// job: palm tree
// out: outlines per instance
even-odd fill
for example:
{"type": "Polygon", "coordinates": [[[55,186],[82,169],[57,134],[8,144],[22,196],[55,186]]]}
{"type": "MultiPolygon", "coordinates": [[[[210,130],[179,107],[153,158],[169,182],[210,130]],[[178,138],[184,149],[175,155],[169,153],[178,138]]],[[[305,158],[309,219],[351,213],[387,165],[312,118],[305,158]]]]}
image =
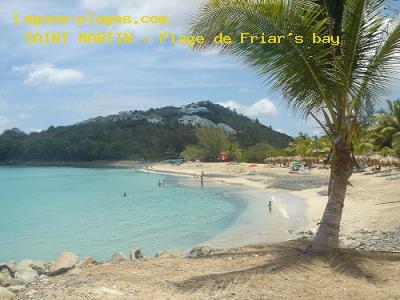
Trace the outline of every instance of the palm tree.
{"type": "Polygon", "coordinates": [[[204,36],[205,42],[194,47],[200,50],[218,47],[223,53],[231,54],[252,68],[274,89],[283,91],[283,98],[290,107],[308,117],[315,119],[330,140],[332,147],[331,173],[332,181],[331,192],[317,233],[313,243],[313,252],[329,251],[337,247],[342,213],[348,181],[353,171],[351,152],[353,138],[361,121],[361,113],[367,95],[376,101],[380,99],[398,67],[400,50],[400,26],[393,21],[383,17],[385,0],[208,0],[202,7],[190,30],[190,34],[204,36]],[[340,36],[340,45],[313,43],[312,34],[319,36],[340,36]],[[262,35],[281,36],[281,42],[273,44],[260,43],[262,35]],[[221,34],[232,38],[232,42],[217,44],[213,39],[221,34]],[[242,38],[241,33],[260,37],[251,43],[250,38],[242,38]]]}
{"type": "Polygon", "coordinates": [[[388,149],[397,149],[400,141],[400,99],[393,102],[387,100],[388,110],[386,111],[381,111],[376,117],[376,122],[370,127],[370,131],[372,134],[372,140],[374,144],[378,146],[377,150],[388,149]]]}

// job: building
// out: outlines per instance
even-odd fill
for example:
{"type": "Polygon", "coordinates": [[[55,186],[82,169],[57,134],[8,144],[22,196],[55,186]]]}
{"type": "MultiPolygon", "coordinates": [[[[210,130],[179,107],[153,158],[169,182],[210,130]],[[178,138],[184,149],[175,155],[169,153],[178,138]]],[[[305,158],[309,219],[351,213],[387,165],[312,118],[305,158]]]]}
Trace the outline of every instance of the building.
{"type": "Polygon", "coordinates": [[[217,126],[218,127],[224,130],[226,133],[231,134],[235,134],[238,132],[232,128],[228,125],[224,123],[218,123],[217,126]]]}
{"type": "Polygon", "coordinates": [[[202,127],[215,126],[215,124],[211,121],[207,119],[199,117],[200,116],[194,115],[184,115],[182,118],[178,119],[178,123],[182,125],[189,126],[197,126],[202,127]]]}
{"type": "Polygon", "coordinates": [[[121,111],[123,112],[119,112],[119,114],[114,117],[116,117],[115,119],[119,121],[134,120],[132,121],[138,120],[142,120],[146,118],[146,117],[139,113],[136,113],[132,111],[121,111]]]}
{"type": "Polygon", "coordinates": [[[162,122],[162,117],[160,115],[156,115],[152,114],[154,115],[149,115],[147,118],[147,120],[149,123],[158,124],[162,122]]]}
{"type": "Polygon", "coordinates": [[[200,113],[204,113],[208,112],[208,109],[205,107],[199,106],[199,104],[195,103],[194,103],[184,106],[181,107],[180,112],[186,114],[192,115],[193,114],[200,113]]]}

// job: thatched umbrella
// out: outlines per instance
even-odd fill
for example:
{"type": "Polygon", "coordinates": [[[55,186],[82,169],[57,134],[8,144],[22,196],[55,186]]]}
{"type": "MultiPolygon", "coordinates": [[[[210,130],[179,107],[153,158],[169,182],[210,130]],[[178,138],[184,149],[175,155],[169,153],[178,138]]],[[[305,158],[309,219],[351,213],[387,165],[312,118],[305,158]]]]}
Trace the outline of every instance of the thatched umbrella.
{"type": "Polygon", "coordinates": [[[300,156],[295,156],[294,159],[294,161],[303,161],[304,159],[304,157],[300,156]]]}
{"type": "Polygon", "coordinates": [[[265,164],[266,162],[267,164],[271,163],[273,158],[272,157],[269,157],[265,158],[264,162],[265,160],[265,164]]]}
{"type": "Polygon", "coordinates": [[[383,156],[379,154],[374,154],[372,155],[367,157],[367,161],[369,165],[380,165],[380,162],[383,158],[383,156]]]}
{"type": "Polygon", "coordinates": [[[380,164],[383,166],[395,166],[399,165],[400,161],[399,159],[391,156],[387,156],[385,157],[380,160],[380,164]]]}

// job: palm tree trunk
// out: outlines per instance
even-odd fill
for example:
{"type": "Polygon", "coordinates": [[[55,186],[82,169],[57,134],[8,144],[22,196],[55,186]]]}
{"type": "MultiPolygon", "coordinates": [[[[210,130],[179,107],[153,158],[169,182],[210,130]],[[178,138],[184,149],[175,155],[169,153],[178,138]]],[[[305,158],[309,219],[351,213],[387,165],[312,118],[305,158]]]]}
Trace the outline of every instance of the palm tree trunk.
{"type": "Polygon", "coordinates": [[[337,142],[334,146],[331,164],[331,189],[326,207],[317,233],[314,240],[312,247],[313,252],[325,252],[330,251],[338,247],[339,243],[339,235],[341,219],[348,182],[353,170],[353,164],[351,154],[351,148],[345,146],[346,142],[337,142]]]}

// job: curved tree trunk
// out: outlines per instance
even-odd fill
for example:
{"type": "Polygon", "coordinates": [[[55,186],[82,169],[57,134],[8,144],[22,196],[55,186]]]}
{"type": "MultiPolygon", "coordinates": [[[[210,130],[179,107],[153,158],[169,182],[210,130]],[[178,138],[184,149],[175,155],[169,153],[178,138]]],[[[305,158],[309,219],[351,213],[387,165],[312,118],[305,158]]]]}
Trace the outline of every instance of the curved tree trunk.
{"type": "Polygon", "coordinates": [[[333,154],[331,162],[331,187],[327,204],[317,233],[312,246],[313,252],[325,252],[330,251],[338,247],[339,243],[339,235],[341,219],[345,196],[348,182],[353,170],[353,165],[351,153],[351,148],[346,146],[346,144],[344,141],[338,142],[334,145],[333,154]]]}

